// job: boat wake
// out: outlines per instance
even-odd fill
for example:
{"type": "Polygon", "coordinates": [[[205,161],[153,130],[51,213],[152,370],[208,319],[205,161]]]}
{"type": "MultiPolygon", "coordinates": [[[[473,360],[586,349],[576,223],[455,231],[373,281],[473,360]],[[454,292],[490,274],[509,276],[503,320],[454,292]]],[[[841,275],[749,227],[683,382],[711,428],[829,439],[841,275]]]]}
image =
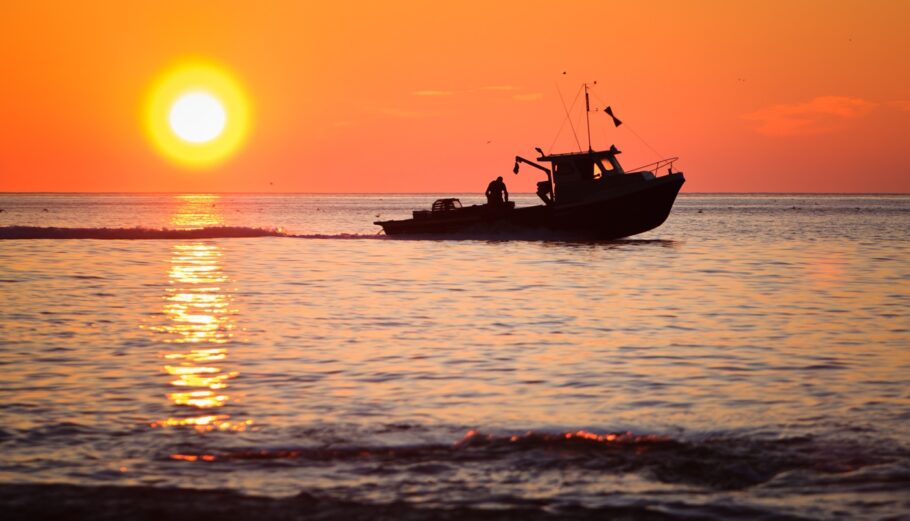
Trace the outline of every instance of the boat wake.
{"type": "Polygon", "coordinates": [[[358,240],[369,239],[375,240],[376,239],[384,240],[390,238],[384,235],[375,234],[371,235],[365,234],[339,233],[341,234],[286,234],[285,237],[301,239],[354,239],[358,240]]]}

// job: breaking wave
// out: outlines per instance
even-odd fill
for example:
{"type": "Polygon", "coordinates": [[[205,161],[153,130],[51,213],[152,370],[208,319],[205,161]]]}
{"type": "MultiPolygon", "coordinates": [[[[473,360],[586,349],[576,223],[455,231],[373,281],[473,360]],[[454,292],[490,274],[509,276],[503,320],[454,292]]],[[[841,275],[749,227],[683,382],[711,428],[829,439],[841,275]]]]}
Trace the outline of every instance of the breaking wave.
{"type": "MultiPolygon", "coordinates": [[[[557,470],[563,473],[581,470],[603,474],[641,473],[660,483],[694,486],[717,490],[741,490],[768,482],[788,472],[810,472],[818,476],[844,476],[864,468],[906,459],[906,453],[885,453],[867,450],[854,443],[830,443],[807,437],[796,437],[767,440],[733,437],[712,437],[694,440],[679,440],[657,435],[640,435],[628,432],[598,434],[586,431],[571,431],[559,433],[530,432],[514,435],[493,435],[470,430],[462,439],[453,444],[434,444],[391,446],[296,447],[186,451],[168,454],[165,458],[178,461],[208,463],[243,463],[267,465],[271,462],[286,464],[295,461],[301,466],[316,462],[331,463],[378,463],[390,473],[393,466],[433,463],[457,466],[474,463],[511,468],[523,468],[528,471],[557,470]]],[[[888,480],[905,484],[910,476],[902,471],[888,480]]]]}
{"type": "Polygon", "coordinates": [[[238,238],[281,237],[308,239],[366,239],[387,238],[382,235],[341,234],[308,234],[298,235],[287,233],[281,228],[269,228],[222,226],[190,229],[147,228],[143,227],[121,228],[109,228],[105,227],[91,228],[13,226],[0,227],[0,240],[47,239],[90,239],[113,240],[153,240],[160,239],[169,240],[238,238]]]}
{"type": "MultiPolygon", "coordinates": [[[[823,496],[832,504],[812,510],[815,518],[886,518],[901,510],[898,499],[910,483],[907,447],[884,439],[853,436],[761,436],[727,433],[674,435],[576,430],[489,433],[473,430],[448,442],[438,438],[391,445],[333,428],[293,429],[262,445],[218,436],[155,440],[145,437],[161,431],[130,427],[130,436],[108,436],[106,427],[66,423],[42,428],[0,430],[0,441],[9,452],[48,439],[58,446],[91,445],[98,454],[116,454],[137,435],[152,457],[143,468],[117,472],[93,469],[64,474],[57,485],[44,478],[24,478],[21,484],[0,484],[0,508],[8,519],[117,519],[150,517],[137,514],[169,504],[173,514],[182,513],[186,505],[219,503],[232,518],[245,519],[253,515],[238,515],[246,505],[268,510],[274,519],[504,519],[803,519],[803,505],[766,500],[808,493],[823,496]],[[837,498],[871,493],[881,501],[840,503],[837,498]],[[75,516],[73,509],[81,499],[84,512],[75,516]],[[553,483],[570,483],[571,487],[553,488],[553,483]],[[153,483],[156,487],[135,487],[139,483],[153,483]],[[213,488],[220,490],[196,490],[178,487],[213,488]]],[[[389,425],[388,432],[424,431],[419,426],[389,425]]],[[[44,463],[59,469],[62,461],[50,455],[44,463]]]]}
{"type": "Polygon", "coordinates": [[[281,237],[288,236],[280,229],[274,229],[226,226],[191,229],[146,228],[142,227],[124,228],[85,228],[51,227],[9,226],[0,228],[0,240],[25,239],[93,239],[118,240],[175,239],[249,238],[254,237],[281,237]]]}

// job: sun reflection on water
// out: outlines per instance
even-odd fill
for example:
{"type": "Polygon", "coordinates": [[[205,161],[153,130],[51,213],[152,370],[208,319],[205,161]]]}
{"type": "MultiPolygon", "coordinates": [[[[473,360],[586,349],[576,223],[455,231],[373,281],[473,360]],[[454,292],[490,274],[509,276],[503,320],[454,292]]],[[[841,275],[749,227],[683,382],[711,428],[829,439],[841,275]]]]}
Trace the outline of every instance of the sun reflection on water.
{"type": "MultiPolygon", "coordinates": [[[[174,244],[168,277],[169,286],[164,297],[163,313],[166,318],[166,324],[150,329],[162,334],[164,343],[172,348],[161,355],[166,362],[162,369],[170,377],[169,384],[173,390],[166,395],[175,406],[180,407],[180,414],[150,424],[154,428],[179,427],[191,428],[199,432],[220,431],[244,431],[252,424],[252,420],[238,420],[219,410],[233,400],[229,393],[230,381],[239,375],[239,371],[229,371],[221,365],[229,359],[228,346],[232,339],[235,326],[230,294],[225,286],[230,282],[220,263],[222,252],[217,245],[204,241],[194,241],[174,244]]],[[[172,219],[172,224],[178,227],[195,227],[221,224],[222,219],[214,210],[218,196],[210,195],[176,196],[179,206],[172,219]]]]}
{"type": "Polygon", "coordinates": [[[223,215],[217,210],[220,196],[212,194],[182,194],[174,197],[179,206],[171,219],[171,223],[174,227],[185,229],[224,225],[223,215]]]}

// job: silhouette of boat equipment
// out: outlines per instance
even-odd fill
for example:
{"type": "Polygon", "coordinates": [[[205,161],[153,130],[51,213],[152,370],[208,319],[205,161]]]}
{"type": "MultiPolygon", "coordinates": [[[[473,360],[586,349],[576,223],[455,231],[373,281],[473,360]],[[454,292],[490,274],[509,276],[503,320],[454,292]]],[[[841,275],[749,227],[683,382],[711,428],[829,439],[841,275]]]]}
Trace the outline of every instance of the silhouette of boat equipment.
{"type": "MultiPolygon", "coordinates": [[[[672,165],[678,158],[667,158],[626,172],[616,158],[621,152],[613,145],[607,150],[591,150],[589,129],[589,151],[546,155],[539,147],[537,162],[551,163],[552,169],[516,155],[513,173],[518,174],[520,164],[524,163],[545,173],[548,179],[537,183],[537,193],[544,205],[515,208],[514,202],[463,207],[458,199],[451,198],[435,200],[430,210],[415,210],[411,219],[375,221],[390,236],[417,234],[430,235],[444,234],[483,235],[528,231],[556,232],[561,235],[586,237],[609,240],[640,234],[660,226],[667,218],[685,180],[682,172],[673,172],[672,165]],[[662,168],[668,169],[666,175],[658,175],[662,168]]],[[[617,125],[621,124],[607,107],[606,111],[617,125]]]]}

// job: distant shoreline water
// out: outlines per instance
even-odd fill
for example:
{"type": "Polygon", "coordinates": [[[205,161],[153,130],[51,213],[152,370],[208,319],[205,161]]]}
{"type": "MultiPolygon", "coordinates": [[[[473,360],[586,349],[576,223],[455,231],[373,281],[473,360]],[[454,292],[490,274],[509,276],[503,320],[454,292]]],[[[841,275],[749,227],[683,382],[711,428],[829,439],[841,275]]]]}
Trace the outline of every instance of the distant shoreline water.
{"type": "MultiPolygon", "coordinates": [[[[200,194],[223,195],[263,195],[286,196],[359,196],[433,196],[442,194],[463,195],[477,195],[483,193],[477,190],[469,191],[396,192],[257,192],[253,191],[242,192],[195,191],[184,191],[144,192],[140,191],[130,192],[92,192],[18,191],[14,192],[0,191],[0,195],[177,195],[200,194]]],[[[702,196],[791,196],[909,196],[910,192],[694,192],[683,189],[679,195],[702,196]]],[[[534,196],[534,192],[514,192],[514,195],[534,196]]]]}

